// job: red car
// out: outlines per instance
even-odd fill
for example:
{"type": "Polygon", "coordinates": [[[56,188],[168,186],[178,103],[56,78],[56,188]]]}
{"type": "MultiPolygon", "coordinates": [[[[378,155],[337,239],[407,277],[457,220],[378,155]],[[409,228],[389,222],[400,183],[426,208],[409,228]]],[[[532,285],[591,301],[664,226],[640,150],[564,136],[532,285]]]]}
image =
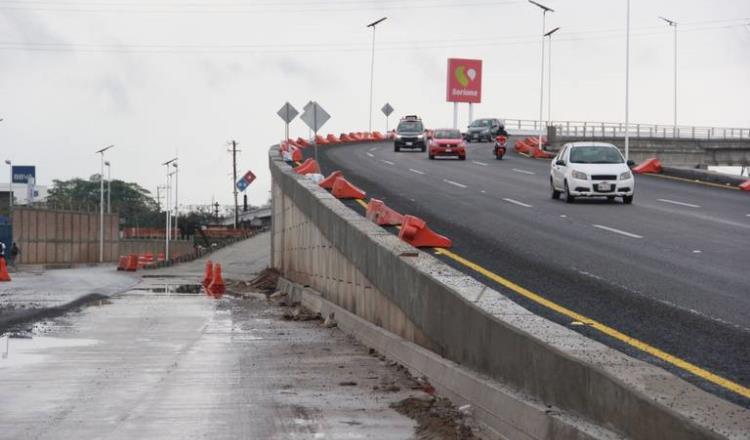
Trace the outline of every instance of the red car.
{"type": "Polygon", "coordinates": [[[493,150],[495,156],[497,160],[502,160],[506,152],[506,147],[507,137],[502,135],[496,137],[496,141],[493,150]]]}
{"type": "Polygon", "coordinates": [[[435,129],[432,132],[429,142],[429,159],[434,159],[438,156],[455,156],[462,160],[466,160],[466,145],[459,130],[455,129],[435,129]]]}

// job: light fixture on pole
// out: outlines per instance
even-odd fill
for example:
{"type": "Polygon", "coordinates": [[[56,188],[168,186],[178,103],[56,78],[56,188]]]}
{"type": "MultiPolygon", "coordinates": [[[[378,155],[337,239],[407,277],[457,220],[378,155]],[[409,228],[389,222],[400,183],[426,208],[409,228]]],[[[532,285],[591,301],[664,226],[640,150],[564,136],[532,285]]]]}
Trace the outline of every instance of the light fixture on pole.
{"type": "Polygon", "coordinates": [[[178,225],[179,217],[178,191],[179,189],[178,185],[179,179],[179,171],[178,164],[179,163],[175,162],[172,164],[175,169],[174,174],[175,172],[175,214],[174,231],[174,235],[175,241],[177,238],[178,225]]]}
{"type": "Polygon", "coordinates": [[[546,29],[546,12],[554,12],[554,10],[532,0],[527,0],[532,4],[542,9],[543,14],[541,38],[541,68],[540,91],[540,98],[539,121],[540,126],[539,141],[539,147],[541,151],[543,148],[542,140],[543,132],[542,126],[543,122],[543,112],[544,90],[544,70],[545,58],[544,60],[546,29]]]}
{"type": "Polygon", "coordinates": [[[625,157],[626,161],[629,160],[629,86],[629,75],[630,41],[630,0],[626,0],[626,54],[625,85],[625,142],[624,140],[625,157]]]}
{"type": "MultiPolygon", "coordinates": [[[[13,187],[12,168],[12,164],[11,160],[5,160],[5,162],[9,167],[9,208],[12,212],[14,194],[13,187]]],[[[9,215],[12,215],[10,211],[9,210],[9,215]]],[[[0,119],[1,122],[3,120],[1,119],[0,119]]]]}
{"type": "Polygon", "coordinates": [[[95,154],[101,154],[100,169],[100,209],[99,246],[99,261],[101,264],[104,260],[104,177],[104,153],[108,150],[114,147],[114,145],[110,145],[97,151],[96,150],[95,154]]]}
{"type": "Polygon", "coordinates": [[[107,213],[111,215],[111,165],[109,161],[105,161],[104,163],[107,168],[107,213]]]}
{"type": "Polygon", "coordinates": [[[372,28],[372,48],[371,63],[370,88],[369,111],[369,120],[368,131],[372,133],[372,118],[373,96],[374,69],[375,51],[375,34],[376,26],[387,19],[387,17],[384,17],[367,25],[368,28],[372,28]]]}
{"type": "Polygon", "coordinates": [[[551,95],[552,72],[551,68],[552,56],[552,35],[560,29],[560,27],[557,27],[544,34],[544,36],[549,38],[548,63],[548,115],[547,119],[548,125],[551,120],[551,95]]]}
{"type": "Polygon", "coordinates": [[[674,118],[673,127],[673,136],[677,137],[677,70],[677,58],[678,54],[677,45],[677,36],[678,38],[677,29],[678,23],[674,21],[661,16],[659,18],[667,23],[669,26],[674,28],[674,94],[674,111],[673,120],[674,118]]]}
{"type": "Polygon", "coordinates": [[[169,244],[171,236],[171,203],[170,199],[171,185],[170,186],[171,180],[170,165],[178,160],[176,157],[161,164],[166,167],[166,177],[165,200],[165,260],[169,260],[170,256],[169,244]]]}

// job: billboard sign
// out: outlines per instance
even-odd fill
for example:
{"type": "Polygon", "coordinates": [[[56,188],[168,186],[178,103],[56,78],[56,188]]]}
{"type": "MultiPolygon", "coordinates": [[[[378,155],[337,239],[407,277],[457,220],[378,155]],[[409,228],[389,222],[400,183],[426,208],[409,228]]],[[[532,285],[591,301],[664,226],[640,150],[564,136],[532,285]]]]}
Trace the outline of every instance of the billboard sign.
{"type": "Polygon", "coordinates": [[[482,68],[482,60],[476,60],[448,58],[447,85],[447,102],[454,102],[481,103],[482,68]]]}
{"type": "Polygon", "coordinates": [[[11,170],[12,174],[12,182],[15,183],[28,184],[31,177],[35,180],[36,176],[35,171],[35,166],[17,166],[13,165],[11,170]]]}

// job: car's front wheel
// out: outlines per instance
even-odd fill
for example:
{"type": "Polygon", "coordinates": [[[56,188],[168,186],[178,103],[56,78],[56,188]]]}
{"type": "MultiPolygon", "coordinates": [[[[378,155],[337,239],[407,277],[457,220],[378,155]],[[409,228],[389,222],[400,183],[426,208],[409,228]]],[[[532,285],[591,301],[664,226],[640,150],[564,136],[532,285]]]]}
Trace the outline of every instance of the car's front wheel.
{"type": "Polygon", "coordinates": [[[428,156],[430,160],[434,160],[435,158],[435,156],[431,154],[428,156]]]}
{"type": "Polygon", "coordinates": [[[566,203],[567,203],[571,204],[575,202],[575,197],[571,195],[567,181],[565,181],[565,185],[566,203]]]}
{"type": "Polygon", "coordinates": [[[551,194],[552,199],[557,200],[560,198],[561,192],[555,189],[554,185],[551,178],[550,179],[550,184],[552,193],[551,194]]]}
{"type": "Polygon", "coordinates": [[[426,146],[422,146],[421,148],[421,152],[425,152],[426,150],[426,146]]]}
{"type": "Polygon", "coordinates": [[[623,200],[624,204],[632,204],[634,196],[635,195],[626,196],[628,195],[624,196],[623,195],[623,200]]]}
{"type": "Polygon", "coordinates": [[[398,145],[394,144],[394,151],[396,152],[400,152],[400,147],[398,145]]]}
{"type": "Polygon", "coordinates": [[[465,160],[466,158],[466,156],[459,156],[460,161],[461,160],[465,160]]]}

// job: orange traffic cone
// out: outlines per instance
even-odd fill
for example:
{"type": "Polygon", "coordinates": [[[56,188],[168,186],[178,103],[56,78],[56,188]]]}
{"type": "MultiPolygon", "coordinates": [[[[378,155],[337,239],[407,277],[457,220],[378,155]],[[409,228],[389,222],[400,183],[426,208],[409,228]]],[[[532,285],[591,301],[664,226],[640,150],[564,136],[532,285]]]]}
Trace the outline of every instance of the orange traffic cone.
{"type": "Polygon", "coordinates": [[[5,258],[2,256],[0,256],[0,282],[7,282],[11,281],[11,278],[8,273],[5,258]]]}
{"type": "Polygon", "coordinates": [[[213,264],[211,260],[208,260],[206,264],[204,278],[202,282],[203,286],[207,288],[211,283],[213,279],[213,264]]]}
{"type": "Polygon", "coordinates": [[[214,275],[211,283],[207,289],[209,293],[219,298],[225,293],[225,284],[222,275],[221,265],[217,262],[214,266],[214,275]]]}

